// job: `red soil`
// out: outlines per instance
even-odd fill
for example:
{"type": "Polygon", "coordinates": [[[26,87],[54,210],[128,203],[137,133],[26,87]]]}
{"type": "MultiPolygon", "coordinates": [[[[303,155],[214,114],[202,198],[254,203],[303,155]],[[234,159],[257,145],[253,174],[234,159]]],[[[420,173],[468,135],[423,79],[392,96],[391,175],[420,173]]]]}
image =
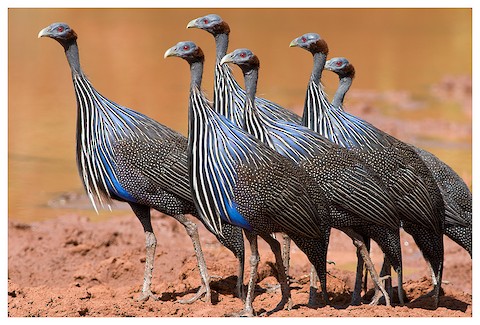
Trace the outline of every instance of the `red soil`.
{"type": "MultiPolygon", "coordinates": [[[[82,216],[70,216],[28,224],[9,222],[8,316],[169,316],[180,317],[223,316],[240,311],[243,307],[241,300],[233,296],[237,269],[237,263],[233,255],[200,225],[199,230],[203,249],[210,274],[212,278],[212,305],[200,300],[190,305],[182,305],[175,301],[193,296],[201,284],[191,243],[183,227],[170,217],[154,214],[153,221],[154,229],[158,240],[152,289],[160,297],[159,301],[136,302],[143,281],[144,255],[144,237],[141,225],[135,217],[119,217],[100,222],[92,222],[82,216]]],[[[309,288],[309,264],[304,254],[293,245],[291,265],[293,309],[275,312],[273,316],[301,317],[305,316],[324,317],[330,316],[367,317],[374,316],[429,317],[433,316],[462,317],[472,317],[472,262],[468,253],[446,237],[445,244],[444,294],[440,299],[440,308],[432,310],[432,298],[421,297],[431,290],[429,271],[419,251],[409,235],[402,234],[405,273],[404,286],[409,302],[404,306],[370,306],[366,303],[360,306],[348,306],[353,286],[356,255],[350,240],[343,233],[332,231],[328,258],[334,261],[336,265],[329,265],[328,290],[331,300],[331,305],[317,308],[307,308],[309,288]]],[[[277,284],[273,255],[264,241],[260,241],[261,258],[256,297],[253,304],[257,312],[270,311],[280,300],[281,295],[279,290],[271,292],[267,289],[269,284],[277,284]]],[[[382,256],[377,246],[372,245],[372,258],[379,269],[382,256]]],[[[246,243],[247,261],[249,248],[246,243]]]]}

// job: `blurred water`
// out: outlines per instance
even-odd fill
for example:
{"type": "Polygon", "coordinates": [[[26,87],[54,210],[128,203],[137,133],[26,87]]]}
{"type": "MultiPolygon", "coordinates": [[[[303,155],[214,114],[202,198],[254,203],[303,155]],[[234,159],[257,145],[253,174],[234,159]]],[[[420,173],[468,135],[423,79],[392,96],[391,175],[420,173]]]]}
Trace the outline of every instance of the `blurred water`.
{"type": "MultiPolygon", "coordinates": [[[[471,185],[471,108],[466,108],[455,98],[440,99],[432,96],[431,87],[445,76],[471,76],[472,55],[471,9],[175,9],[9,9],[9,49],[9,218],[26,221],[39,220],[79,211],[95,218],[94,210],[80,204],[68,210],[50,208],[46,203],[64,192],[82,193],[82,186],[76,169],[75,148],[76,103],[68,66],[62,48],[52,39],[37,39],[38,31],[53,22],[65,21],[77,32],[82,66],[95,87],[105,96],[116,102],[144,113],[186,135],[189,75],[187,64],[179,59],[163,59],[164,50],[182,40],[193,40],[204,50],[206,57],[204,87],[208,96],[212,99],[214,47],[213,38],[206,32],[184,28],[191,19],[214,12],[221,16],[229,23],[231,30],[230,50],[240,47],[247,47],[253,50],[261,60],[259,91],[261,95],[301,113],[307,83],[312,64],[311,55],[302,50],[287,47],[292,39],[306,32],[317,32],[328,42],[331,56],[346,56],[355,64],[357,76],[352,90],[370,90],[380,94],[391,91],[405,91],[421,104],[418,109],[398,110],[396,104],[379,100],[373,102],[379,109],[371,114],[393,118],[399,121],[407,136],[409,123],[425,119],[450,123],[465,131],[460,137],[446,132],[435,138],[417,136],[406,139],[433,152],[453,167],[471,185]]],[[[330,73],[325,73],[324,82],[327,92],[333,95],[338,80],[330,73]]],[[[362,100],[353,98],[351,102],[353,106],[362,100]]],[[[238,69],[233,70],[243,85],[238,69]]],[[[101,212],[100,217],[108,217],[111,213],[101,212]]]]}

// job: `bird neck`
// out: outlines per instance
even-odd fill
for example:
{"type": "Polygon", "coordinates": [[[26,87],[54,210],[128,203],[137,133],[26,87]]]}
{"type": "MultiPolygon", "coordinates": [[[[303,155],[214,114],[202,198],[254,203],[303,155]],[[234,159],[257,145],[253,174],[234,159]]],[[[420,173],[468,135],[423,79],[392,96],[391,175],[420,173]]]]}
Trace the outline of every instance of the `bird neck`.
{"type": "Polygon", "coordinates": [[[257,88],[258,76],[258,68],[253,68],[240,66],[243,72],[245,81],[245,89],[246,93],[244,110],[243,119],[244,117],[243,124],[244,130],[270,147],[274,148],[273,143],[270,138],[269,133],[263,121],[260,117],[255,104],[255,97],[257,88]]]}
{"type": "Polygon", "coordinates": [[[322,53],[318,52],[313,54],[313,62],[314,62],[311,76],[312,80],[316,81],[319,84],[321,80],[322,74],[326,61],[326,55],[322,53]]]}
{"type": "Polygon", "coordinates": [[[64,47],[66,56],[72,72],[72,75],[83,75],[83,73],[80,66],[79,53],[78,46],[76,40],[74,40],[68,43],[62,43],[63,47],[64,47]]]}
{"type": "Polygon", "coordinates": [[[229,41],[229,35],[227,34],[222,33],[215,35],[216,52],[216,56],[217,64],[220,63],[221,59],[227,54],[228,45],[229,41]]]}
{"type": "Polygon", "coordinates": [[[192,61],[194,62],[190,62],[190,66],[191,80],[190,87],[192,88],[196,88],[201,89],[201,85],[203,72],[203,61],[192,61]]]}
{"type": "Polygon", "coordinates": [[[341,108],[343,105],[344,98],[350,87],[352,83],[352,78],[348,77],[344,77],[339,79],[339,85],[337,90],[332,101],[332,104],[334,107],[341,108]]]}
{"type": "Polygon", "coordinates": [[[257,89],[258,77],[258,69],[249,69],[244,71],[243,70],[245,82],[245,86],[246,98],[247,98],[252,102],[254,102],[257,89]]]}
{"type": "MultiPolygon", "coordinates": [[[[201,86],[203,70],[203,61],[199,60],[194,61],[189,61],[190,67],[191,80],[190,87],[190,91],[188,119],[188,144],[189,152],[192,152],[193,148],[193,143],[198,135],[198,126],[199,114],[201,115],[205,113],[204,108],[200,106],[206,101],[201,92],[201,86]]],[[[189,168],[191,167],[189,164],[189,168]]]]}

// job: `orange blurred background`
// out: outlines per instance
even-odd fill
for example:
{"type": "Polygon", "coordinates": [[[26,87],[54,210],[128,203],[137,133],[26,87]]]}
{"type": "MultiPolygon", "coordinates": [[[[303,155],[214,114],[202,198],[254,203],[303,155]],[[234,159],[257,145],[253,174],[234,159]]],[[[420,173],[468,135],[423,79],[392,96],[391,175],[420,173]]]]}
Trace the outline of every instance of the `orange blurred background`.
{"type": "MultiPolygon", "coordinates": [[[[206,32],[185,27],[190,20],[211,13],[216,13],[229,23],[231,30],[230,51],[240,47],[248,47],[256,53],[261,62],[259,94],[301,114],[306,86],[313,65],[310,53],[287,46],[292,39],[306,32],[317,32],[329,43],[330,57],[345,56],[355,65],[357,74],[352,89],[363,89],[377,92],[406,91],[416,100],[424,103],[421,109],[409,111],[405,126],[412,120],[428,118],[448,120],[466,128],[468,136],[454,141],[449,137],[434,139],[441,144],[426,148],[450,165],[471,185],[471,116],[456,102],[431,98],[431,87],[445,76],[471,76],[472,62],[472,26],[471,9],[8,9],[9,157],[9,218],[24,221],[42,220],[73,211],[52,209],[47,206],[48,201],[64,192],[82,192],[83,188],[76,168],[75,151],[76,103],[68,65],[62,47],[51,39],[37,39],[38,31],[54,22],[61,21],[68,23],[77,33],[82,67],[96,89],[106,97],[124,106],[137,110],[186,135],[189,75],[187,63],[179,59],[162,59],[165,50],[182,40],[194,40],[204,51],[206,58],[204,85],[208,97],[212,99],[214,48],[214,39],[206,32]]],[[[323,83],[332,97],[338,81],[332,73],[324,73],[323,83]]],[[[238,68],[232,67],[239,82],[244,85],[238,68]]],[[[387,107],[377,113],[397,116],[387,107]]],[[[93,208],[81,212],[94,218],[93,208]]],[[[100,217],[109,217],[109,213],[101,212],[100,217]]]]}

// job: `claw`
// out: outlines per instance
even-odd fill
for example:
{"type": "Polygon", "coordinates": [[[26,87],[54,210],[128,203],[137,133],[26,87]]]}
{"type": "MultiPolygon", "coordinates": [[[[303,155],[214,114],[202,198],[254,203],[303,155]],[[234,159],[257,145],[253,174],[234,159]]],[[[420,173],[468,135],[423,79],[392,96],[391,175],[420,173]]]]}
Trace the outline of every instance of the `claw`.
{"type": "Polygon", "coordinates": [[[191,304],[198,300],[199,299],[205,294],[205,301],[210,304],[211,304],[211,296],[209,292],[207,294],[206,286],[204,285],[202,285],[198,291],[192,298],[183,300],[177,300],[178,303],[183,304],[191,304]]]}
{"type": "MultiPolygon", "coordinates": [[[[255,316],[255,312],[252,310],[247,310],[243,309],[243,310],[237,313],[228,314],[225,316],[232,317],[251,317],[255,316]]],[[[261,316],[264,314],[260,315],[261,316]]]]}
{"type": "Polygon", "coordinates": [[[156,295],[154,294],[149,290],[145,291],[142,291],[138,297],[134,300],[141,302],[139,301],[146,301],[151,298],[152,299],[156,301],[158,301],[160,298],[156,295]]]}

